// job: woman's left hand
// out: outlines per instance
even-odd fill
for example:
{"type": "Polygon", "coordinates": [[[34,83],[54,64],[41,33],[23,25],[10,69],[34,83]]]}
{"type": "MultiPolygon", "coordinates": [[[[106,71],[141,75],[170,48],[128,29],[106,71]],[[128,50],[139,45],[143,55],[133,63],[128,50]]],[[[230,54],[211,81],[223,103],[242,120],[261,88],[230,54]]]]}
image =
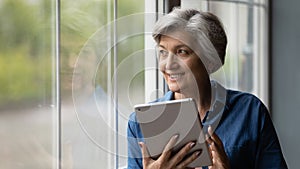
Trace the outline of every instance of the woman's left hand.
{"type": "Polygon", "coordinates": [[[210,136],[210,137],[207,138],[207,141],[210,146],[209,147],[211,152],[213,165],[208,168],[211,169],[230,169],[230,163],[223,146],[223,144],[220,138],[213,132],[211,127],[208,128],[208,132],[210,136]]]}

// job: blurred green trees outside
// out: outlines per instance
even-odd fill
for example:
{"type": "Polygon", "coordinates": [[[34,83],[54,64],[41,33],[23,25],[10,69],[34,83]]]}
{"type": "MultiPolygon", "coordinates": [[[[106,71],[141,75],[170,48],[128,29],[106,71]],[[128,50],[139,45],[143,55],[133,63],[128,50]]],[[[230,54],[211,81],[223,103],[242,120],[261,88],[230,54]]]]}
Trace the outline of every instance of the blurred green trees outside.
{"type": "Polygon", "coordinates": [[[0,4],[0,76],[0,106],[6,105],[17,106],[19,105],[14,103],[26,102],[30,102],[34,100],[40,100],[40,105],[44,102],[51,102],[51,86],[52,73],[51,73],[53,49],[52,47],[53,43],[53,29],[54,25],[52,25],[51,0],[47,0],[31,3],[21,0],[3,0],[0,4]]]}
{"type": "MultiPolygon", "coordinates": [[[[31,103],[48,104],[52,104],[54,95],[55,63],[55,1],[51,0],[1,0],[0,3],[0,98],[0,109],[9,106],[23,105],[31,103]]],[[[89,38],[102,26],[112,21],[113,17],[113,2],[108,0],[62,0],[60,8],[60,50],[61,54],[60,58],[61,78],[61,90],[63,94],[70,94],[71,87],[70,83],[75,63],[78,55],[81,49],[89,38]]],[[[144,2],[136,0],[128,0],[119,2],[117,11],[119,17],[125,16],[134,13],[143,12],[144,2]]],[[[135,47],[122,48],[120,52],[120,60],[125,57],[132,51],[143,48],[143,36],[133,40],[128,40],[129,46],[135,47]]]]}

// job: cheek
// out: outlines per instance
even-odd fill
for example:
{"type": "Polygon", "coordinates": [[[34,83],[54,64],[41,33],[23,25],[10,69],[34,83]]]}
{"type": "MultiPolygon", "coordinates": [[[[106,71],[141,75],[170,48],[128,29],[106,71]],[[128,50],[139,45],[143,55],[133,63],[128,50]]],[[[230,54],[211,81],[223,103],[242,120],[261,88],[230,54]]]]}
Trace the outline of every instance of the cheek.
{"type": "Polygon", "coordinates": [[[185,62],[184,66],[184,70],[185,68],[187,72],[192,73],[197,72],[198,66],[196,62],[192,60],[188,60],[190,61],[185,62]]]}
{"type": "Polygon", "coordinates": [[[202,76],[206,74],[206,71],[203,65],[199,60],[194,60],[196,61],[190,62],[190,64],[188,66],[192,72],[194,76],[198,76],[196,77],[202,76]]]}
{"type": "Polygon", "coordinates": [[[165,71],[165,62],[161,61],[160,60],[158,64],[160,71],[164,72],[162,71],[165,71]]]}
{"type": "Polygon", "coordinates": [[[206,70],[201,67],[196,67],[192,70],[194,71],[192,72],[194,77],[198,80],[202,79],[202,80],[207,78],[208,77],[208,73],[207,75],[206,70]]]}

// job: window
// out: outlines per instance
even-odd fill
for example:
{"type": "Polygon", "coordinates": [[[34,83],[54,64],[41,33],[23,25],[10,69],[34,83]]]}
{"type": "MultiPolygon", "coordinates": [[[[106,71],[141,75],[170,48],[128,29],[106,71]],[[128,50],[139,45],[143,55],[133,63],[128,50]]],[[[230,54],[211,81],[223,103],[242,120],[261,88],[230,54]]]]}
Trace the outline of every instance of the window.
{"type": "Polygon", "coordinates": [[[210,11],[218,15],[224,23],[228,36],[229,42],[225,67],[213,76],[230,88],[240,89],[257,94],[264,102],[268,102],[268,51],[267,34],[268,0],[259,0],[238,1],[198,0],[151,1],[131,0],[122,1],[112,0],[13,0],[1,0],[0,5],[0,44],[0,65],[1,69],[0,76],[0,121],[1,151],[1,168],[100,168],[125,168],[127,161],[127,154],[126,131],[128,116],[133,110],[135,104],[147,102],[163,95],[167,88],[158,69],[154,50],[155,44],[151,35],[153,25],[160,15],[169,11],[173,6],[192,7],[210,11]]]}

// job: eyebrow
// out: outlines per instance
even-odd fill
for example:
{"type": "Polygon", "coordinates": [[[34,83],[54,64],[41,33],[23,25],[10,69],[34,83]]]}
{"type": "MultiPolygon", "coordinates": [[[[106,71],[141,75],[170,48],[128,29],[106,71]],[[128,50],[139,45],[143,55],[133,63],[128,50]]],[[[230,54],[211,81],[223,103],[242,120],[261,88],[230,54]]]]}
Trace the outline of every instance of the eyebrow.
{"type": "MultiPolygon", "coordinates": [[[[186,48],[190,49],[187,45],[181,44],[177,45],[173,48],[177,49],[182,47],[186,47],[186,48]]],[[[166,49],[166,47],[160,44],[158,46],[163,48],[166,49]]]]}

